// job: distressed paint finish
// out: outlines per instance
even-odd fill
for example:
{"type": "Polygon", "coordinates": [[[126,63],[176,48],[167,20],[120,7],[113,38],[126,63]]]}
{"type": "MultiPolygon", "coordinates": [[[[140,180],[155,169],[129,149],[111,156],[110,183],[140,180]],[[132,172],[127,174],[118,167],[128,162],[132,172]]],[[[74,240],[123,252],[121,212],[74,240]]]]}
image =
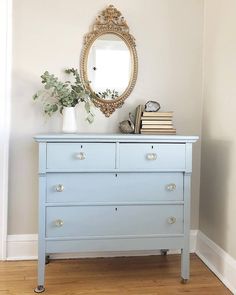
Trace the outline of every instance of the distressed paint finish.
{"type": "Polygon", "coordinates": [[[38,285],[44,286],[45,256],[51,253],[89,251],[116,251],[170,249],[182,249],[181,276],[185,280],[189,278],[189,243],[190,221],[190,183],[192,167],[192,145],[198,138],[194,136],[169,136],[137,135],[103,134],[50,134],[35,136],[35,140],[39,143],[39,244],[38,285]]]}

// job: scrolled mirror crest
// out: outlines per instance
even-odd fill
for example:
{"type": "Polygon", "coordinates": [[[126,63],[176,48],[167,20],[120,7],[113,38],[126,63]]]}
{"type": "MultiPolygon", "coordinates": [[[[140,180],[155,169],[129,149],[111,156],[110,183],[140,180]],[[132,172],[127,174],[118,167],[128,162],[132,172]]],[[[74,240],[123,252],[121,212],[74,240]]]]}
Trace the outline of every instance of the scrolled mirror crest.
{"type": "MultiPolygon", "coordinates": [[[[94,104],[108,117],[118,108],[119,108],[123,105],[125,100],[131,93],[135,85],[137,79],[138,67],[138,61],[136,49],[135,39],[129,32],[129,28],[125,20],[120,11],[116,9],[113,5],[110,5],[98,15],[92,27],[92,30],[84,36],[84,42],[82,52],[81,54],[80,71],[82,81],[86,87],[88,87],[90,91],[93,91],[93,86],[89,83],[90,79],[88,72],[88,63],[89,53],[95,41],[101,36],[108,34],[113,34],[120,39],[125,43],[129,51],[130,55],[130,71],[129,78],[127,82],[127,86],[123,92],[118,95],[115,99],[102,99],[100,95],[95,95],[94,104]]],[[[117,89],[108,89],[112,91],[117,89]]],[[[97,69],[96,65],[93,69],[97,69]]]]}

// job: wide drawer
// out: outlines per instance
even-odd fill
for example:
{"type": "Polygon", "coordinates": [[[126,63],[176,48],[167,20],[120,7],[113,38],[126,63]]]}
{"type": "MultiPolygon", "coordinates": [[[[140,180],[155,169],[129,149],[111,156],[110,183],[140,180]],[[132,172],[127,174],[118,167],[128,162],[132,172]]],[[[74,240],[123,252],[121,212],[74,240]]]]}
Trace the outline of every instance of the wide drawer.
{"type": "Polygon", "coordinates": [[[100,202],[137,202],[160,201],[174,201],[183,200],[183,173],[143,173],[138,173],[51,173],[47,174],[47,202],[100,202]]]}
{"type": "Polygon", "coordinates": [[[152,144],[140,143],[142,144],[132,143],[127,144],[122,142],[120,145],[120,152],[119,157],[120,169],[135,170],[135,169],[160,170],[185,170],[185,144],[152,144]]]}
{"type": "Polygon", "coordinates": [[[66,169],[85,170],[114,169],[115,167],[115,160],[116,156],[115,151],[115,143],[53,143],[47,143],[47,169],[66,169]]]}
{"type": "Polygon", "coordinates": [[[85,206],[63,207],[47,207],[46,212],[46,237],[78,237],[111,236],[146,236],[162,234],[164,235],[179,234],[183,234],[183,205],[138,205],[128,206],[124,206],[85,206]]]}

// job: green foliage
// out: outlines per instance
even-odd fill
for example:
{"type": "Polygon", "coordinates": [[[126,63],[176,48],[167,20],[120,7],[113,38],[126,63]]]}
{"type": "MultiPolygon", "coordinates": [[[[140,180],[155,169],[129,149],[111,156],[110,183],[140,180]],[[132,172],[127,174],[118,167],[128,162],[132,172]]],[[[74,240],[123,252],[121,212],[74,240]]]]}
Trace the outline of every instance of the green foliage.
{"type": "Polygon", "coordinates": [[[115,89],[111,90],[110,89],[106,89],[106,91],[102,92],[95,93],[95,94],[98,98],[107,99],[114,99],[118,98],[119,94],[118,93],[115,89]]]}
{"type": "Polygon", "coordinates": [[[92,101],[92,94],[86,89],[81,81],[79,74],[77,69],[71,68],[65,70],[65,74],[66,73],[73,76],[74,80],[73,82],[69,81],[61,82],[55,75],[51,74],[47,71],[41,76],[42,84],[44,84],[44,88],[33,95],[33,100],[41,99],[43,106],[44,113],[50,117],[54,113],[58,111],[62,112],[64,107],[75,107],[79,102],[83,102],[86,111],[88,115],[86,119],[89,123],[92,123],[94,119],[94,114],[92,111],[93,104],[92,101]]]}

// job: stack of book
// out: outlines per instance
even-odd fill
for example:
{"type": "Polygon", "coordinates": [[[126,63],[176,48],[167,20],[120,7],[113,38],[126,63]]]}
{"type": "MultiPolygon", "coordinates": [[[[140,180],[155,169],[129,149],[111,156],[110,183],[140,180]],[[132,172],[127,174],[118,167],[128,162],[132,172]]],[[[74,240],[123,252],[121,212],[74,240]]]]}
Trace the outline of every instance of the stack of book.
{"type": "Polygon", "coordinates": [[[173,126],[173,120],[172,122],[173,116],[173,112],[145,112],[145,110],[142,114],[141,119],[141,131],[140,129],[141,134],[147,134],[168,135],[172,135],[176,134],[176,130],[173,126]]]}

